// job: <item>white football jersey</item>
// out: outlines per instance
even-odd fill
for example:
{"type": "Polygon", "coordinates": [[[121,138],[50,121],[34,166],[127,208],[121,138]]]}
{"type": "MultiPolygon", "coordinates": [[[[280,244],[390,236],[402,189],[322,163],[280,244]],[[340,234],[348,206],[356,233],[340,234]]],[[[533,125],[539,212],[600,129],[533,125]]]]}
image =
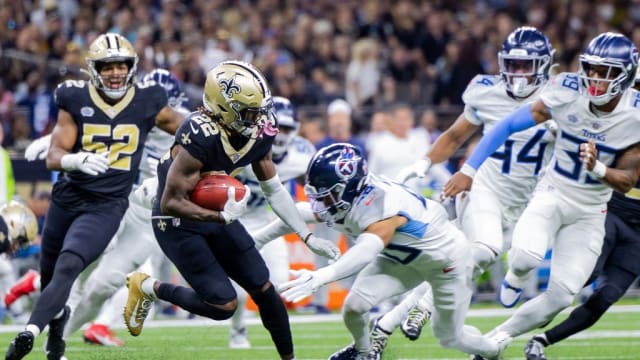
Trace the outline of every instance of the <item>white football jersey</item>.
{"type": "Polygon", "coordinates": [[[553,118],[559,124],[553,159],[543,177],[545,186],[551,186],[558,189],[557,193],[564,197],[569,201],[582,205],[603,205],[610,199],[612,190],[608,185],[588,175],[580,159],[580,144],[594,139],[598,152],[598,159],[607,166],[615,166],[615,159],[628,147],[640,141],[640,93],[633,89],[626,89],[614,111],[597,115],[591,111],[589,101],[586,97],[579,94],[578,73],[562,73],[549,81],[540,98],[549,109],[553,118]]]}
{"type": "MultiPolygon", "coordinates": [[[[247,165],[240,173],[237,178],[251,189],[251,196],[247,205],[247,210],[240,220],[247,229],[252,230],[264,225],[274,219],[276,215],[271,211],[267,209],[267,201],[259,185],[259,183],[251,167],[247,165]]],[[[275,164],[278,176],[283,183],[303,176],[306,172],[307,167],[315,151],[315,147],[307,140],[297,135],[288,146],[286,155],[280,162],[275,164]]]]}
{"type": "MultiPolygon", "coordinates": [[[[502,204],[507,207],[520,207],[527,203],[532,194],[538,179],[538,175],[551,158],[554,135],[542,124],[532,128],[513,134],[484,162],[474,178],[474,186],[480,186],[488,188],[498,196],[502,204]]],[[[509,96],[505,85],[500,76],[490,75],[477,75],[468,85],[463,95],[463,99],[465,103],[464,116],[471,123],[478,126],[483,126],[483,135],[491,130],[495,124],[520,107],[538,100],[540,89],[526,99],[518,100],[509,96]]]]}
{"type": "Polygon", "coordinates": [[[402,215],[410,220],[404,225],[397,229],[390,242],[383,251],[382,255],[404,264],[411,262],[423,251],[433,258],[444,257],[455,244],[455,237],[460,235],[459,231],[448,219],[448,214],[441,204],[418,195],[407,187],[384,178],[369,174],[367,179],[366,186],[353,202],[351,208],[342,223],[335,223],[334,227],[340,232],[350,236],[356,237],[366,230],[368,226],[396,215],[402,215]]]}

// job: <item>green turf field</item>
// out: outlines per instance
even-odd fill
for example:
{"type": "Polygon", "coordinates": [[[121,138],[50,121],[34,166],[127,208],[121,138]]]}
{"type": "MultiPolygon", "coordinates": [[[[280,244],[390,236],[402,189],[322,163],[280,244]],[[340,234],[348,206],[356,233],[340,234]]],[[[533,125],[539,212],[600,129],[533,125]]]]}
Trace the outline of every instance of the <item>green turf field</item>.
{"type": "MultiPolygon", "coordinates": [[[[259,325],[250,326],[249,331],[252,350],[231,350],[227,349],[228,337],[228,328],[219,324],[196,327],[154,327],[165,323],[151,323],[138,338],[131,337],[121,328],[117,333],[126,340],[125,348],[105,348],[84,344],[79,333],[68,340],[66,356],[69,360],[92,359],[186,359],[190,360],[209,359],[277,359],[277,355],[265,330],[259,325]]],[[[640,359],[640,307],[636,306],[615,307],[612,312],[605,315],[597,325],[577,337],[558,344],[547,351],[549,360],[572,359],[607,359],[640,359]]],[[[335,351],[344,346],[351,340],[338,316],[328,316],[333,321],[322,321],[323,316],[305,317],[293,315],[292,323],[297,359],[325,359],[335,351]]],[[[460,352],[442,349],[427,330],[417,342],[410,342],[398,331],[393,335],[383,359],[469,359],[460,352]]],[[[467,322],[478,327],[484,332],[503,320],[506,316],[488,314],[489,309],[479,312],[476,306],[467,322]]],[[[505,359],[524,359],[522,349],[529,336],[524,336],[515,340],[506,353],[505,359]]],[[[40,336],[33,351],[26,359],[44,359],[43,342],[46,336],[40,336]]],[[[0,344],[7,344],[16,333],[0,327],[0,344]]],[[[567,313],[562,313],[558,319],[564,318],[567,313]]]]}

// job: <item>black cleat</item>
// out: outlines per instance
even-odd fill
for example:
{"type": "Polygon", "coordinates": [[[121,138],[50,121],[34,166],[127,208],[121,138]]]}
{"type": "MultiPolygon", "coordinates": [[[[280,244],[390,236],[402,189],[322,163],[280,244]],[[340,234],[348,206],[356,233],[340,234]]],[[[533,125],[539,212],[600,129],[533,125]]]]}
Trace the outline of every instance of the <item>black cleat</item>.
{"type": "Polygon", "coordinates": [[[51,320],[49,324],[49,330],[48,337],[45,349],[46,351],[47,360],[60,360],[64,356],[66,344],[63,338],[64,329],[70,317],[71,311],[70,306],[65,306],[63,314],[60,318],[51,320]]]}
{"type": "Polygon", "coordinates": [[[12,340],[8,349],[5,355],[5,360],[20,360],[25,356],[32,350],[34,342],[34,335],[29,331],[22,331],[12,340]]]}

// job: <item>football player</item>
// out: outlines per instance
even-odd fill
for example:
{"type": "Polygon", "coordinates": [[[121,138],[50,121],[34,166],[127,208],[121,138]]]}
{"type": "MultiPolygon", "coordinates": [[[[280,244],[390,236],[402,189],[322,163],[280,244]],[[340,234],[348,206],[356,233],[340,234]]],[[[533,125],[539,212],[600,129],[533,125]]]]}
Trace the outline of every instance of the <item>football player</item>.
{"type": "Polygon", "coordinates": [[[176,134],[175,142],[170,151],[162,158],[158,167],[158,189],[152,212],[152,223],[156,237],[162,249],[189,284],[190,288],[161,282],[139,271],[128,275],[129,296],[124,312],[125,322],[130,333],[135,336],[139,335],[153,300],[157,298],[167,301],[193,313],[216,320],[231,318],[237,307],[236,294],[229,277],[246,290],[258,306],[264,326],[270,333],[280,357],[284,359],[294,359],[293,346],[287,313],[282,301],[269,280],[269,272],[252,239],[238,219],[245,213],[251,194],[249,186],[240,202],[235,200],[235,188],[229,187],[228,199],[222,212],[203,208],[191,201],[190,194],[203,173],[218,172],[234,175],[247,165],[251,165],[265,197],[276,214],[288,223],[311,249],[331,258],[339,256],[339,250],[326,240],[317,238],[310,232],[277,174],[271,151],[272,144],[277,133],[277,123],[272,111],[272,101],[268,85],[262,74],[250,64],[238,61],[228,61],[220,64],[209,71],[205,82],[202,107],[188,117],[176,134]]]}
{"type": "MultiPolygon", "coordinates": [[[[149,259],[155,264],[161,264],[164,256],[155,239],[151,225],[151,211],[141,203],[140,197],[133,191],[129,197],[129,207],[125,213],[121,226],[106,252],[101,258],[97,266],[85,281],[84,286],[73,286],[78,296],[72,296],[68,303],[73,310],[65,331],[65,337],[79,329],[83,325],[96,317],[102,308],[101,314],[83,333],[84,340],[91,343],[108,346],[121,346],[125,343],[108,328],[113,321],[120,318],[122,309],[126,300],[126,291],[103,306],[110,297],[125,285],[125,274],[137,269],[149,259]]],[[[173,142],[174,136],[155,126],[150,132],[145,142],[137,183],[134,188],[146,179],[155,178],[157,165],[161,156],[168,151],[173,142]]],[[[189,113],[188,100],[178,79],[166,69],[154,69],[143,77],[141,86],[149,86],[153,83],[159,84],[166,92],[169,106],[176,111],[185,115],[189,113]]],[[[153,266],[155,274],[157,266],[153,266]]]]}
{"type": "Polygon", "coordinates": [[[356,278],[344,303],[342,311],[345,324],[355,342],[332,355],[332,360],[365,358],[369,352],[368,313],[377,304],[386,299],[403,293],[427,281],[433,286],[434,294],[433,333],[441,345],[468,353],[479,353],[491,358],[497,357],[512,339],[498,334],[491,338],[483,337],[477,329],[463,323],[472,295],[470,284],[471,267],[470,252],[464,234],[448,221],[447,211],[439,203],[424,198],[401,185],[368,173],[366,161],[358,148],[346,143],[338,143],[320,149],[313,157],[307,171],[305,190],[315,216],[347,235],[356,237],[356,244],[333,264],[313,271],[306,270],[292,271],[295,278],[279,287],[286,300],[297,302],[310,295],[325,284],[356,274],[356,278]]]}
{"type": "MultiPolygon", "coordinates": [[[[542,124],[530,129],[511,135],[501,148],[494,152],[479,170],[472,189],[463,197],[456,198],[458,221],[466,237],[470,240],[474,265],[474,280],[494,263],[509,242],[508,236],[531,196],[540,172],[548,162],[553,148],[554,135],[542,124]]],[[[503,42],[502,49],[498,54],[500,75],[477,75],[468,85],[463,95],[464,111],[452,126],[439,137],[424,159],[401,171],[396,180],[403,182],[415,177],[424,177],[432,165],[448,160],[481,126],[486,135],[501,118],[523,105],[532,103],[539,99],[541,89],[547,82],[554,52],[549,41],[545,35],[533,27],[520,27],[513,31],[503,42]]],[[[431,294],[427,286],[421,286],[392,310],[378,319],[372,329],[373,351],[384,349],[388,337],[398,325],[410,340],[416,340],[429,316],[431,294]]],[[[515,305],[502,303],[508,307],[515,305]]]]}
{"type": "MultiPolygon", "coordinates": [[[[272,147],[273,161],[280,179],[284,184],[292,180],[303,183],[304,175],[308,164],[315,151],[315,147],[307,140],[297,135],[300,125],[294,106],[288,99],[275,96],[273,100],[274,113],[276,117],[279,131],[274,140],[272,147]]],[[[245,167],[237,177],[245,184],[251,188],[251,197],[247,204],[248,211],[239,219],[251,235],[277,217],[267,208],[267,201],[259,187],[259,182],[250,167],[245,167]]],[[[283,237],[279,237],[259,248],[263,244],[257,244],[268,268],[270,273],[270,281],[276,286],[288,280],[289,259],[288,247],[283,237]]],[[[244,318],[247,293],[234,283],[238,297],[238,308],[231,319],[230,340],[228,345],[232,348],[246,348],[250,347],[244,318]]]]}
{"type": "Polygon", "coordinates": [[[502,303],[516,303],[527,276],[541,263],[549,246],[553,243],[550,277],[546,291],[524,304],[506,321],[495,328],[492,332],[505,332],[514,337],[550,322],[562,309],[570,305],[591,274],[602,248],[605,229],[606,205],[614,189],[625,194],[637,183],[640,166],[640,134],[630,130],[637,126],[640,102],[638,92],[629,88],[633,83],[638,65],[638,49],[625,35],[608,32],[594,37],[580,56],[580,70],[576,73],[562,73],[553,78],[544,89],[536,102],[521,107],[496,124],[481,140],[467,161],[445,186],[443,194],[450,197],[469,189],[478,168],[512,133],[532,127],[553,117],[558,127],[553,159],[542,176],[529,203],[514,228],[512,247],[508,255],[509,268],[500,291],[502,303]]]}
{"type": "MultiPolygon", "coordinates": [[[[584,303],[572,311],[567,319],[541,334],[535,335],[530,339],[525,348],[525,353],[527,360],[546,360],[544,352],[545,347],[556,343],[594,325],[609,308],[622,297],[640,273],[640,206],[640,182],[638,182],[631,191],[625,194],[613,192],[611,200],[607,204],[604,245],[593,274],[590,280],[598,279],[596,290],[584,303]]],[[[640,79],[636,72],[635,87],[636,91],[640,89],[640,79]]],[[[591,156],[596,156],[592,149],[591,156]]]]}
{"type": "Polygon", "coordinates": [[[66,80],[55,89],[55,101],[60,110],[45,163],[50,170],[64,171],[53,187],[51,204],[47,214],[42,237],[42,256],[40,264],[42,293],[24,330],[13,339],[5,355],[5,359],[21,359],[31,351],[35,339],[48,323],[49,333],[45,348],[48,360],[63,358],[64,352],[63,330],[70,314],[70,308],[65,305],[73,283],[77,276],[102,253],[117,230],[128,205],[128,196],[135,180],[147,135],[154,125],[170,133],[174,133],[184,117],[167,106],[167,95],[161,85],[135,83],[138,57],[129,41],[117,34],[107,33],[96,38],[89,47],[86,60],[91,81],[66,80]]]}

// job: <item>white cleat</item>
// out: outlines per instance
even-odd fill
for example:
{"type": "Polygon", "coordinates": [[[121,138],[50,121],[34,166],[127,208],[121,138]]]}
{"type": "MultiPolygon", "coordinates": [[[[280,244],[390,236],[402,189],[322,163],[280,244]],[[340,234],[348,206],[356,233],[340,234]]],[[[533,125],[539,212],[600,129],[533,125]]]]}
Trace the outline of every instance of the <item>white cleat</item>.
{"type": "Polygon", "coordinates": [[[252,347],[248,339],[247,330],[244,326],[243,328],[237,329],[231,328],[230,333],[229,348],[234,349],[248,349],[252,347]]]}
{"type": "Polygon", "coordinates": [[[512,308],[517,304],[521,297],[523,289],[514,287],[505,280],[503,280],[500,291],[499,296],[499,302],[506,308],[512,308]]]}

